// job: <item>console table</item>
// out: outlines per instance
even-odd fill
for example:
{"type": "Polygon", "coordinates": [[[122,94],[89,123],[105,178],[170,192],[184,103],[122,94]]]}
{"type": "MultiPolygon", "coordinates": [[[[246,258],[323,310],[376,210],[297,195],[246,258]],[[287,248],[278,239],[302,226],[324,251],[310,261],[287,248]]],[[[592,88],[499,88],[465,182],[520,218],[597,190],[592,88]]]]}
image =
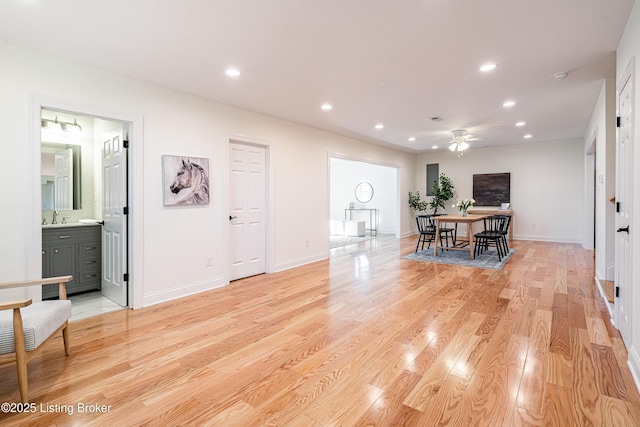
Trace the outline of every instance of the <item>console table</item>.
{"type": "Polygon", "coordinates": [[[373,235],[377,235],[377,228],[378,216],[377,209],[357,208],[345,208],[345,220],[352,221],[352,215],[353,211],[369,211],[369,222],[370,228],[364,228],[367,230],[373,235]]]}
{"type": "Polygon", "coordinates": [[[485,214],[490,215],[507,215],[511,216],[511,220],[509,224],[509,230],[508,234],[509,238],[509,242],[512,243],[513,241],[513,233],[514,217],[513,210],[506,210],[495,208],[470,208],[468,211],[469,213],[485,215],[485,214]]]}

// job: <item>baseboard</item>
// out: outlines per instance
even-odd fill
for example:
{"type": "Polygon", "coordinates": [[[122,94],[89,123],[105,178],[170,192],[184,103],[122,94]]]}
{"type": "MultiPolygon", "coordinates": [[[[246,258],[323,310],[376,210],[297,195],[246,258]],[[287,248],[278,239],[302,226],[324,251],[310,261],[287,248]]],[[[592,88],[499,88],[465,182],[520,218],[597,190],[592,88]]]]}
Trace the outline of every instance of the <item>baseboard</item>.
{"type": "Polygon", "coordinates": [[[319,254],[309,257],[300,258],[296,259],[283,263],[275,265],[274,268],[275,272],[283,271],[286,270],[304,265],[323,260],[328,259],[328,253],[323,254],[319,254]]]}
{"type": "Polygon", "coordinates": [[[605,303],[611,319],[611,323],[615,325],[614,321],[613,320],[614,316],[613,315],[613,304],[612,304],[608,301],[608,297],[604,289],[603,285],[598,277],[596,277],[595,280],[597,287],[598,290],[605,303]]]}
{"type": "Polygon", "coordinates": [[[628,360],[627,364],[629,368],[638,392],[640,392],[640,359],[634,347],[630,346],[628,350],[628,360]]]}
{"type": "Polygon", "coordinates": [[[151,294],[143,296],[143,307],[157,304],[202,292],[207,291],[227,285],[229,282],[225,279],[223,277],[191,284],[178,288],[151,294]]]}
{"type": "Polygon", "coordinates": [[[542,242],[567,243],[572,243],[581,244],[582,240],[579,238],[571,238],[555,236],[550,236],[528,235],[514,235],[513,239],[516,240],[543,241],[542,242]]]}

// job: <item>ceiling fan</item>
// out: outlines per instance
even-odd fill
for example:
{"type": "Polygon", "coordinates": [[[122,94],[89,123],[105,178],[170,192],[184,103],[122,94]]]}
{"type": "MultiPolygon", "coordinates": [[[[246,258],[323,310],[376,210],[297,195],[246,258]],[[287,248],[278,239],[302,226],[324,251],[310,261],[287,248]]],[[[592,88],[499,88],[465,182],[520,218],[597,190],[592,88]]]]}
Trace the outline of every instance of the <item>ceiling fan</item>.
{"type": "Polygon", "coordinates": [[[452,131],[452,137],[450,141],[449,149],[454,152],[458,152],[458,157],[462,156],[464,151],[470,147],[469,142],[482,139],[472,134],[468,133],[466,129],[458,129],[452,131]]]}

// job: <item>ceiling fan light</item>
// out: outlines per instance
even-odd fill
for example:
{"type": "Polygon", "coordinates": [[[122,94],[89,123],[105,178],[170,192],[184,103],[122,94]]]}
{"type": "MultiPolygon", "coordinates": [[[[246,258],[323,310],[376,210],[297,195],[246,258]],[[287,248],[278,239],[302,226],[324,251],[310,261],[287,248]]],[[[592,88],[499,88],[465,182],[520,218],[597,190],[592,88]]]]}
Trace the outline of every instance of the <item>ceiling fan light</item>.
{"type": "Polygon", "coordinates": [[[457,143],[454,143],[450,145],[449,148],[452,151],[456,151],[457,147],[457,143]]]}
{"type": "Polygon", "coordinates": [[[463,151],[469,148],[469,144],[465,142],[461,142],[459,143],[458,144],[458,151],[463,151]]]}

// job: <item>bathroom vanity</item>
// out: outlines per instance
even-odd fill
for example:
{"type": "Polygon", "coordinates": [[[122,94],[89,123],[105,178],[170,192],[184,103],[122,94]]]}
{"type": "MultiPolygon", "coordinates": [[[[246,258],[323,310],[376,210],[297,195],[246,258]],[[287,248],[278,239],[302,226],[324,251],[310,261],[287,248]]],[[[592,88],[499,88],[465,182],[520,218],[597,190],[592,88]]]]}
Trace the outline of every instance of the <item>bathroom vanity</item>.
{"type": "MultiPolygon", "coordinates": [[[[101,225],[95,224],[80,224],[74,223],[43,226],[42,231],[42,278],[66,275],[72,275],[74,280],[66,284],[67,293],[71,294],[101,289],[102,256],[101,252],[102,246],[101,240],[102,234],[101,225]]],[[[43,285],[42,298],[46,299],[58,297],[58,285],[43,285]]]]}

